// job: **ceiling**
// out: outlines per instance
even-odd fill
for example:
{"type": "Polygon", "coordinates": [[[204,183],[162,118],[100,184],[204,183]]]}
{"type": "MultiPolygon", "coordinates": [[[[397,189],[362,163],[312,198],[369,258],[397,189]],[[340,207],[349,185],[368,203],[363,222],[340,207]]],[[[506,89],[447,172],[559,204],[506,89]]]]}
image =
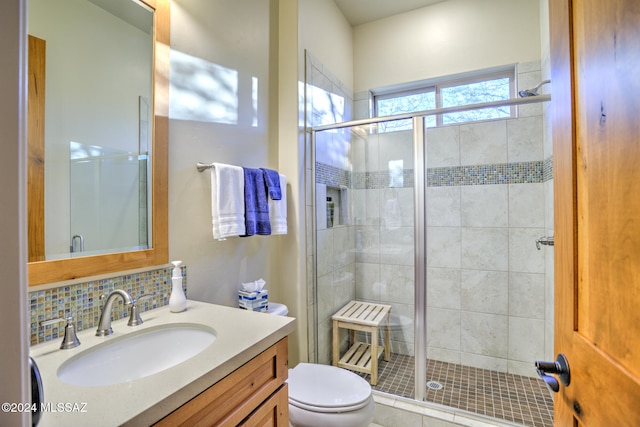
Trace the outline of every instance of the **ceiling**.
{"type": "Polygon", "coordinates": [[[442,2],[447,0],[334,0],[336,4],[350,24],[354,26],[384,18],[442,2]]]}

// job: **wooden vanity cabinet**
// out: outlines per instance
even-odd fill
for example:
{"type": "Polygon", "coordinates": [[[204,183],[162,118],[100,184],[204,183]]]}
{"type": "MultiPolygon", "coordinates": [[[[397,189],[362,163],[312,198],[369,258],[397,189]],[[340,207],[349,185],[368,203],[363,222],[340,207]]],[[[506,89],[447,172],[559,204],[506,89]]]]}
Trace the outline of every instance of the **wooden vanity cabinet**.
{"type": "Polygon", "coordinates": [[[289,427],[288,403],[288,385],[284,383],[288,374],[288,339],[287,336],[269,348],[155,424],[160,427],[175,426],[244,426],[248,427],[260,426],[289,427]]]}

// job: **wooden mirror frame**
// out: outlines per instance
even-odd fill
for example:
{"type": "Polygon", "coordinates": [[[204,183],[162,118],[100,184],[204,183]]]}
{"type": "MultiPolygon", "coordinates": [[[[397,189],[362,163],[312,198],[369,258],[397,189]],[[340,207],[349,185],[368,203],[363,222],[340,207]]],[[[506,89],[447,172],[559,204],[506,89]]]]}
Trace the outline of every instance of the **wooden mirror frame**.
{"type": "MultiPolygon", "coordinates": [[[[154,118],[153,137],[151,185],[152,201],[152,247],[145,250],[115,253],[57,260],[28,262],[29,286],[33,286],[141,268],[168,263],[168,118],[170,51],[170,0],[139,0],[154,10],[154,69],[153,73],[154,83],[153,104],[154,118]]],[[[31,180],[32,170],[43,169],[43,158],[32,157],[30,153],[28,163],[29,179],[31,180]]],[[[30,204],[34,196],[29,192],[28,198],[30,204]]],[[[30,120],[29,132],[33,131],[30,120]]],[[[30,223],[30,231],[34,229],[30,223]]],[[[45,203],[42,196],[41,204],[45,203]]],[[[31,85],[31,74],[29,78],[31,85]]]]}

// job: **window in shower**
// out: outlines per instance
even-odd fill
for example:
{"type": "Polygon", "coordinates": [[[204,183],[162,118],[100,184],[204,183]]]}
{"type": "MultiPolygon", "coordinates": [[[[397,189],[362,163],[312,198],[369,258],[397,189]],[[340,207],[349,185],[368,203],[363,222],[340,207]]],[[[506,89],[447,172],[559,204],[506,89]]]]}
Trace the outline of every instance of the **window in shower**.
{"type": "MultiPolygon", "coordinates": [[[[374,96],[374,116],[381,117],[449,107],[454,107],[510,99],[515,91],[515,71],[513,67],[479,74],[437,79],[426,82],[421,82],[409,88],[384,90],[374,96]]],[[[426,126],[431,127],[477,121],[515,117],[515,107],[507,107],[488,108],[464,111],[427,117],[426,126]]],[[[399,120],[380,124],[380,132],[387,132],[411,129],[411,120],[399,120]]]]}
{"type": "MultiPolygon", "coordinates": [[[[419,111],[431,110],[437,108],[436,99],[436,86],[431,86],[417,89],[410,91],[403,91],[399,93],[392,93],[375,97],[376,116],[381,117],[414,112],[419,111]]],[[[412,129],[412,119],[383,122],[379,124],[379,132],[385,132],[408,130],[412,129]]],[[[436,126],[436,116],[427,116],[427,126],[432,127],[436,126]]]]}

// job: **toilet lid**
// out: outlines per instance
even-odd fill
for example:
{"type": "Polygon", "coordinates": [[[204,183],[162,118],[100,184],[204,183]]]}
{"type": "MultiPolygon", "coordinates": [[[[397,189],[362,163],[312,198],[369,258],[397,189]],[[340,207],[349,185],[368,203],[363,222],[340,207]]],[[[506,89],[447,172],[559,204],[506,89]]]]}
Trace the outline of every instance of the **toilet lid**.
{"type": "Polygon", "coordinates": [[[298,403],[300,406],[331,409],[345,409],[352,410],[366,405],[371,395],[371,387],[368,382],[356,374],[341,368],[317,364],[301,363],[289,371],[289,401],[294,404],[298,403]]]}

